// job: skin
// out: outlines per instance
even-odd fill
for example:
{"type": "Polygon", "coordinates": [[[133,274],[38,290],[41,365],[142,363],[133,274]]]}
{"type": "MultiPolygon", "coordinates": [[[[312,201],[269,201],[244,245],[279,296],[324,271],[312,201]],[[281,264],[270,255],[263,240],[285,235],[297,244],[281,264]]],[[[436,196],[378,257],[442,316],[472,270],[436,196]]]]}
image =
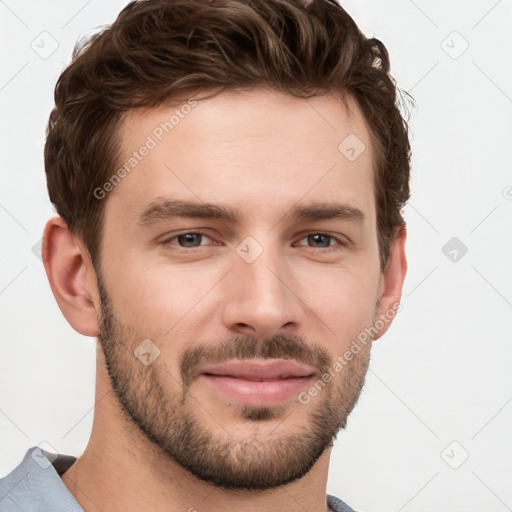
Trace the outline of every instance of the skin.
{"type": "MultiPolygon", "coordinates": [[[[85,511],[230,511],[326,511],[326,486],[332,442],[356,402],[366,373],[371,343],[366,344],[307,405],[295,397],[273,407],[245,407],[184,370],[181,357],[195,350],[209,361],[266,356],[310,362],[321,375],[377,317],[397,308],[406,272],[405,228],[397,230],[385,272],[380,272],[372,164],[374,158],[369,131],[355,102],[327,95],[306,100],[264,90],[225,93],[200,101],[106,197],[100,277],[79,237],[72,235],[59,217],[50,220],[45,228],[43,251],[46,271],[59,307],[72,327],[86,336],[98,337],[96,403],[92,435],[85,451],[61,478],[85,511]],[[211,218],[163,217],[146,224],[139,222],[143,211],[162,198],[228,207],[239,215],[235,222],[211,218]],[[206,429],[202,441],[210,443],[202,453],[198,442],[194,446],[213,474],[199,475],[183,467],[183,460],[193,459],[190,445],[172,446],[179,438],[185,417],[206,429]],[[340,203],[362,211],[364,219],[295,220],[287,214],[297,206],[340,203]],[[350,162],[337,147],[350,134],[355,134],[367,147],[357,159],[350,162]],[[157,359],[145,366],[133,353],[143,339],[149,339],[161,351],[157,359]],[[242,258],[236,247],[255,251],[258,246],[241,244],[250,236],[263,251],[251,264],[242,258]],[[205,233],[198,246],[180,247],[183,231],[205,233]],[[279,482],[287,468],[310,466],[306,474],[287,474],[288,482],[279,482]],[[297,452],[300,445],[324,445],[320,454],[297,452]],[[259,487],[247,488],[260,471],[259,487]],[[319,232],[333,237],[310,238],[319,232]],[[225,475],[228,468],[234,471],[231,480],[225,475]],[[182,461],[173,453],[181,448],[182,461]],[[226,447],[230,456],[219,457],[226,447]],[[147,429],[158,438],[149,439],[147,429]]],[[[122,121],[123,162],[147,140],[147,136],[173,113],[176,106],[131,110],[122,121]]],[[[392,324],[389,319],[373,338],[380,338],[392,324]]]]}

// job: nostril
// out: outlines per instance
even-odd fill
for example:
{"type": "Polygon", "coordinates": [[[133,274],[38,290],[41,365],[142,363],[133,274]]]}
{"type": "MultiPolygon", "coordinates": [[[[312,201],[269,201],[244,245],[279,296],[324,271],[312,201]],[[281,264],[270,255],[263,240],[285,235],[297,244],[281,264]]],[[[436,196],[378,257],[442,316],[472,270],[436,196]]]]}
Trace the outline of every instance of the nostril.
{"type": "Polygon", "coordinates": [[[257,330],[248,324],[242,323],[236,323],[235,326],[235,330],[240,331],[244,332],[242,333],[247,333],[248,330],[250,334],[255,334],[253,333],[257,330]]]}

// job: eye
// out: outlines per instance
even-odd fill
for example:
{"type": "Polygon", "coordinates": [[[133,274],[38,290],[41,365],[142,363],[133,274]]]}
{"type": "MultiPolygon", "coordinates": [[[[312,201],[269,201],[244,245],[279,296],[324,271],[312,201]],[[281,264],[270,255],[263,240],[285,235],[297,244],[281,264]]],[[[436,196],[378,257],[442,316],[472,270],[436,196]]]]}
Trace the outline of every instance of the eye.
{"type": "Polygon", "coordinates": [[[175,235],[161,242],[165,245],[177,245],[182,248],[193,248],[205,245],[200,242],[205,239],[212,240],[207,235],[201,232],[188,232],[175,235]]]}
{"type": "MultiPolygon", "coordinates": [[[[314,233],[308,235],[300,240],[306,240],[309,247],[316,248],[328,248],[334,245],[340,245],[345,247],[346,243],[340,239],[326,233],[314,233]]],[[[300,243],[297,245],[306,245],[300,243]]]]}

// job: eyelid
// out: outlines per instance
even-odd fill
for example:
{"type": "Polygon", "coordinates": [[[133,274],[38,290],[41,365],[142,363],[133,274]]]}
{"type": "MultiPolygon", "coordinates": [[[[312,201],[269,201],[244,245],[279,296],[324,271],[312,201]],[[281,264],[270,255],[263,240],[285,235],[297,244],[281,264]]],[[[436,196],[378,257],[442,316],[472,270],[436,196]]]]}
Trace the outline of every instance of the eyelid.
{"type": "MultiPolygon", "coordinates": [[[[301,235],[299,242],[310,236],[318,234],[322,235],[326,235],[335,240],[342,246],[348,246],[350,242],[346,238],[341,236],[338,234],[332,234],[328,232],[322,231],[311,231],[301,235]]],[[[309,247],[312,249],[320,249],[327,250],[336,247],[336,243],[335,245],[330,245],[325,248],[319,248],[309,247]]],[[[307,247],[307,245],[299,244],[307,247]]]]}
{"type": "MultiPolygon", "coordinates": [[[[307,231],[299,234],[300,238],[298,240],[299,242],[312,235],[320,234],[328,236],[338,242],[338,244],[330,245],[324,248],[320,248],[310,247],[306,244],[296,244],[298,245],[312,249],[316,251],[325,251],[334,250],[338,245],[344,247],[349,245],[349,240],[337,234],[332,234],[325,231],[307,231]]],[[[171,243],[180,236],[191,234],[197,234],[209,239],[211,241],[215,240],[204,231],[200,229],[196,229],[194,230],[185,230],[174,233],[170,236],[166,237],[160,242],[165,245],[168,244],[173,245],[182,250],[189,252],[194,249],[198,249],[207,245],[208,244],[202,244],[196,247],[182,247],[177,244],[171,243]]]]}
{"type": "Polygon", "coordinates": [[[172,241],[177,239],[178,237],[183,236],[189,234],[195,234],[200,235],[213,241],[213,238],[205,232],[199,229],[200,230],[186,230],[179,232],[174,233],[170,236],[166,236],[161,242],[163,244],[169,244],[176,245],[178,248],[187,250],[188,249],[192,249],[204,246],[206,244],[202,244],[197,247],[188,248],[186,247],[182,247],[177,244],[172,244],[172,241]]]}

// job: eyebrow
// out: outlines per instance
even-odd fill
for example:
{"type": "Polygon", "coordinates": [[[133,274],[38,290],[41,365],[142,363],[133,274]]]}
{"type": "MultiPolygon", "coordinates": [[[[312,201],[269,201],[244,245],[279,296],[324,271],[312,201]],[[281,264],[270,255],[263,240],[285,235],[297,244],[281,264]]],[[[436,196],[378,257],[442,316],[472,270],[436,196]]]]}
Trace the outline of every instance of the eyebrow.
{"type": "Polygon", "coordinates": [[[362,223],[366,221],[366,216],[360,209],[344,204],[334,203],[321,203],[308,206],[301,206],[291,211],[291,218],[295,220],[310,221],[326,220],[337,219],[362,223]]]}
{"type": "MultiPolygon", "coordinates": [[[[157,199],[151,203],[141,212],[137,216],[138,225],[148,227],[159,221],[179,217],[185,218],[216,219],[226,222],[236,223],[239,218],[238,212],[228,207],[207,203],[200,203],[187,201],[163,199],[157,199]]],[[[294,221],[313,221],[337,219],[362,223],[366,221],[366,215],[359,209],[346,204],[334,203],[316,203],[311,205],[295,207],[285,215],[294,221]]]]}
{"type": "Polygon", "coordinates": [[[138,214],[138,224],[145,226],[149,226],[160,220],[165,220],[176,217],[193,218],[216,219],[222,220],[228,222],[235,222],[238,217],[237,213],[233,210],[227,207],[206,203],[200,203],[176,200],[158,199],[148,205],[142,212],[138,214]]]}

